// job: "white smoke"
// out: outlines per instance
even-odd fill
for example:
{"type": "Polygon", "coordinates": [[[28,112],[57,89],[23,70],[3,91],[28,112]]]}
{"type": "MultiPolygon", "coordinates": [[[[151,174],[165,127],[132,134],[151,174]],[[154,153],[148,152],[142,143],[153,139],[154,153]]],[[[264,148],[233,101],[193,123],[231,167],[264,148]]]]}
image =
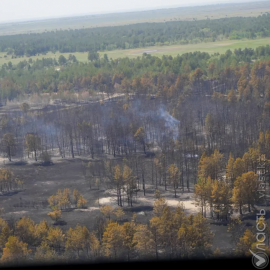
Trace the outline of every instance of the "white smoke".
{"type": "Polygon", "coordinates": [[[172,131],[172,135],[175,141],[178,137],[179,133],[179,127],[180,121],[175,118],[167,112],[164,108],[160,108],[159,111],[159,115],[164,119],[166,128],[168,128],[171,133],[172,131]]]}

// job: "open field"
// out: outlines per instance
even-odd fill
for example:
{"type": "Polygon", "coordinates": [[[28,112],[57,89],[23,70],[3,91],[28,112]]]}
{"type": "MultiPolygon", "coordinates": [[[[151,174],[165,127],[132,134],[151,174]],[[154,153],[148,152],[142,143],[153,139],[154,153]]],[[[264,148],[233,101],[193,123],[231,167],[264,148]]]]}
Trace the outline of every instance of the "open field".
{"type": "Polygon", "coordinates": [[[208,52],[209,54],[220,53],[220,54],[225,53],[228,49],[232,50],[242,48],[242,49],[247,48],[252,48],[254,49],[260,46],[264,46],[270,43],[270,38],[263,38],[265,39],[245,40],[227,40],[216,42],[203,43],[182,45],[162,46],[156,46],[143,48],[124,50],[118,50],[106,52],[102,52],[101,55],[105,53],[111,58],[115,59],[121,57],[127,57],[134,58],[140,56],[144,53],[149,53],[154,56],[158,56],[167,55],[175,56],[190,52],[200,51],[203,52],[208,52]]]}
{"type": "Polygon", "coordinates": [[[37,33],[49,31],[53,31],[63,29],[77,29],[97,27],[110,26],[123,25],[147,22],[155,22],[178,21],[188,20],[190,21],[195,19],[200,20],[208,18],[213,19],[242,16],[243,17],[258,16],[265,13],[270,12],[270,1],[261,1],[259,2],[228,4],[221,4],[192,7],[184,7],[164,9],[145,11],[120,13],[97,15],[92,15],[72,17],[34,21],[10,23],[4,23],[0,24],[0,35],[12,35],[26,33],[37,33]]]}
{"type": "MultiPolygon", "coordinates": [[[[144,52],[149,53],[154,56],[162,57],[162,55],[168,55],[175,56],[190,52],[200,51],[203,52],[207,52],[211,54],[218,53],[223,54],[229,49],[233,50],[240,48],[252,48],[254,49],[260,46],[264,46],[270,43],[270,38],[263,38],[265,39],[245,40],[227,40],[216,42],[183,45],[161,46],[157,46],[141,48],[136,49],[120,50],[100,52],[101,58],[106,53],[108,57],[114,59],[124,57],[134,58],[142,55],[144,52]]],[[[21,61],[26,60],[28,61],[31,57],[34,60],[38,59],[47,58],[54,58],[58,59],[60,55],[64,55],[67,59],[70,53],[55,53],[50,52],[44,55],[40,55],[29,57],[12,58],[11,56],[4,53],[0,51],[0,66],[5,63],[12,62],[12,64],[17,64],[21,61]]],[[[77,52],[73,53],[76,57],[78,61],[83,62],[87,62],[88,52],[83,53],[77,52]]]]}

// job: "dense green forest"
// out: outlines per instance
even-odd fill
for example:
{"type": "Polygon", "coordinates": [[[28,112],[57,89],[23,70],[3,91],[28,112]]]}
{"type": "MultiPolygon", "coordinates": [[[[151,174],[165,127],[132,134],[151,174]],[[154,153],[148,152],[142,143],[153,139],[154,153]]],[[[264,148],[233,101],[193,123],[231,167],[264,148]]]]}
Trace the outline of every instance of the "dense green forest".
{"type": "Polygon", "coordinates": [[[205,41],[213,41],[225,39],[240,39],[245,38],[270,37],[270,14],[265,14],[258,17],[250,17],[244,18],[240,17],[230,18],[225,18],[214,20],[207,19],[205,20],[183,21],[159,23],[146,23],[122,26],[84,29],[51,31],[39,34],[35,33],[1,37],[0,44],[0,50],[16,56],[23,56],[21,55],[32,56],[38,54],[46,53],[50,51],[54,52],[58,51],[63,52],[80,52],[106,50],[123,49],[135,48],[147,46],[158,45],[180,44],[197,43],[205,41]]]}

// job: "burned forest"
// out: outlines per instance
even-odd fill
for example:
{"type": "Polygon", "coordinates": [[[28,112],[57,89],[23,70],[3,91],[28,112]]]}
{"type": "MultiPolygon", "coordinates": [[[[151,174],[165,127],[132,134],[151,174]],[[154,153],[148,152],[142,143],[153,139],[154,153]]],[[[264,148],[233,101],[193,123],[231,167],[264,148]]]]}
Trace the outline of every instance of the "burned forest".
{"type": "MultiPolygon", "coordinates": [[[[109,35],[108,27],[80,30],[70,30],[48,33],[30,34],[29,39],[33,44],[50,36],[46,49],[37,44],[35,49],[47,52],[56,48],[55,42],[63,35],[67,39],[75,31],[77,36],[81,33],[100,36],[98,45],[91,40],[87,63],[78,60],[73,51],[76,44],[87,44],[87,40],[72,40],[70,50],[61,48],[60,53],[71,52],[68,58],[61,54],[58,58],[36,58],[34,47],[29,51],[26,44],[17,45],[20,39],[28,40],[27,34],[6,36],[0,42],[0,53],[7,53],[4,58],[26,57],[23,61],[4,63],[0,70],[0,264],[95,262],[190,259],[200,258],[204,259],[249,257],[262,249],[266,257],[270,255],[270,90],[270,48],[268,44],[255,48],[229,49],[224,53],[211,53],[196,51],[174,56],[169,55],[155,56],[145,52],[141,56],[110,59],[99,51],[101,47],[111,51],[118,49],[124,44],[113,45],[122,34],[121,42],[134,35],[131,24],[113,28],[109,35]],[[104,38],[110,39],[106,46],[104,38]]],[[[200,43],[212,35],[214,44],[218,38],[222,40],[267,38],[269,31],[257,29],[269,25],[270,17],[264,14],[254,18],[229,18],[216,20],[188,21],[179,23],[136,24],[136,29],[141,29],[143,44],[133,40],[132,48],[142,48],[150,42],[146,37],[151,29],[156,33],[154,46],[162,37],[173,43],[173,34],[181,30],[189,43],[200,43]],[[234,26],[228,34],[220,34],[223,26],[227,29],[228,25],[234,26]],[[200,41],[187,34],[183,25],[187,26],[200,41]],[[248,31],[252,21],[257,23],[248,31]]]]}

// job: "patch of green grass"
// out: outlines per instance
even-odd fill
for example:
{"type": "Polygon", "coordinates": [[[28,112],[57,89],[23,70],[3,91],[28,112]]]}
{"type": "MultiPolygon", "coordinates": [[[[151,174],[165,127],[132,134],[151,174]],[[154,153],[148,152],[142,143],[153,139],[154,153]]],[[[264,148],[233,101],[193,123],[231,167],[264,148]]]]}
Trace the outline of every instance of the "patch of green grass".
{"type": "Polygon", "coordinates": [[[245,40],[227,40],[215,42],[202,43],[194,44],[183,45],[161,46],[155,46],[136,49],[120,50],[110,51],[104,52],[100,52],[102,57],[105,53],[109,56],[108,57],[113,59],[126,57],[133,58],[140,56],[145,52],[149,53],[154,56],[162,57],[162,55],[168,55],[175,56],[190,52],[200,51],[203,52],[208,52],[209,54],[220,53],[220,54],[224,53],[229,49],[233,51],[235,49],[253,48],[254,49],[260,46],[264,46],[270,43],[270,38],[263,38],[265,39],[245,40]]]}
{"type": "MultiPolygon", "coordinates": [[[[100,56],[103,57],[105,53],[109,56],[108,57],[113,59],[126,57],[133,58],[140,56],[145,52],[149,53],[154,56],[162,57],[164,55],[168,55],[175,56],[190,52],[200,51],[203,52],[208,52],[209,54],[220,53],[220,54],[224,53],[229,49],[233,51],[236,49],[252,48],[254,49],[260,46],[264,46],[270,43],[270,38],[263,38],[265,39],[245,40],[227,40],[215,42],[202,43],[196,44],[181,45],[161,46],[156,46],[134,49],[122,50],[106,51],[100,52],[100,56]]],[[[55,53],[50,52],[45,55],[40,54],[40,55],[29,57],[25,57],[13,58],[9,55],[6,55],[6,53],[0,52],[0,67],[5,63],[12,62],[13,66],[24,60],[29,61],[30,57],[33,60],[45,58],[54,58],[58,60],[59,56],[64,55],[67,59],[70,53],[55,53]]],[[[76,56],[77,60],[81,62],[88,62],[88,52],[80,53],[82,52],[71,53],[76,56]]]]}

